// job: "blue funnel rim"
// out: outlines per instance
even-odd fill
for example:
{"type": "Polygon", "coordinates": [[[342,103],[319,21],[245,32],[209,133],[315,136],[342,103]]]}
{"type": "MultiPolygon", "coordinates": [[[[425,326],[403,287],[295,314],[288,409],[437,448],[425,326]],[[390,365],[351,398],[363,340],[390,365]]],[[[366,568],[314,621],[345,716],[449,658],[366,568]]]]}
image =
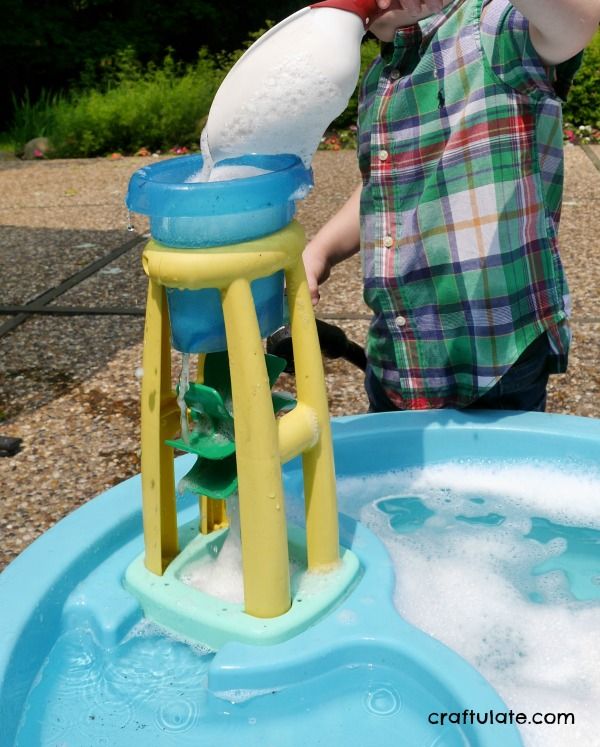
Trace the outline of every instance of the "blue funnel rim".
{"type": "Polygon", "coordinates": [[[314,184],[312,169],[306,168],[298,156],[290,154],[267,155],[261,154],[250,154],[220,161],[219,166],[250,166],[269,171],[265,174],[215,182],[191,182],[185,181],[202,169],[203,157],[199,154],[171,158],[139,169],[131,177],[125,203],[129,210],[154,217],[163,218],[197,217],[235,214],[263,209],[305,197],[314,184]]]}

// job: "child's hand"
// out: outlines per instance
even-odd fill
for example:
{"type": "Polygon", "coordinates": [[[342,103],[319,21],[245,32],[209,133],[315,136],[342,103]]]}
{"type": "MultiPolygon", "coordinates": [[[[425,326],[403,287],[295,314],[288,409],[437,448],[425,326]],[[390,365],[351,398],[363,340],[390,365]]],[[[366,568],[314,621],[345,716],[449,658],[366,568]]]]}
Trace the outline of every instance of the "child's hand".
{"type": "Polygon", "coordinates": [[[320,299],[319,285],[326,281],[329,277],[331,269],[331,265],[324,253],[320,252],[314,241],[308,243],[303,254],[303,260],[308,282],[308,286],[310,293],[313,306],[317,305],[320,299]]]}
{"type": "Polygon", "coordinates": [[[318,232],[314,238],[308,243],[303,253],[303,260],[313,305],[317,305],[320,299],[319,286],[329,278],[332,268],[340,262],[357,253],[360,247],[360,225],[359,216],[362,185],[359,184],[347,200],[342,206],[318,232]]]}
{"type": "Polygon", "coordinates": [[[369,29],[377,38],[384,42],[392,41],[398,28],[400,28],[413,25],[423,18],[438,12],[447,5],[450,0],[376,0],[379,11],[370,24],[369,29]]]}
{"type": "Polygon", "coordinates": [[[419,16],[423,17],[430,14],[440,11],[450,0],[377,0],[377,4],[381,10],[403,10],[414,16],[419,16]]]}

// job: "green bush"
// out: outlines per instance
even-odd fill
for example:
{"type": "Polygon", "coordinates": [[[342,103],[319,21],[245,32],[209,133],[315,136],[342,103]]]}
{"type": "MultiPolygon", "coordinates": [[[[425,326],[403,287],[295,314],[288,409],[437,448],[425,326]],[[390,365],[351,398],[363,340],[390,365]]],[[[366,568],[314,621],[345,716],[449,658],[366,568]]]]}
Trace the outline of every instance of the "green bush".
{"type": "MultiPolygon", "coordinates": [[[[241,49],[229,54],[211,55],[203,48],[195,65],[184,66],[175,62],[168,53],[161,66],[151,65],[143,68],[131,48],[104,62],[104,73],[101,86],[94,82],[98,74],[84,69],[79,85],[67,95],[50,97],[45,95],[32,104],[27,96],[17,108],[13,127],[9,134],[18,153],[29,139],[44,135],[51,140],[54,157],[89,157],[118,152],[132,154],[143,148],[153,151],[179,146],[193,147],[198,144],[202,124],[218,87],[229,69],[245,50],[241,49]]],[[[358,91],[350,100],[348,107],[331,127],[337,130],[345,130],[356,123],[358,91]]],[[[378,53],[378,43],[370,39],[362,45],[361,73],[365,71],[378,53]]],[[[267,30],[262,29],[249,36],[246,47],[267,30]]],[[[266,22],[266,29],[273,24],[266,22]]]]}
{"type": "Polygon", "coordinates": [[[225,73],[203,50],[196,64],[182,68],[168,54],[161,67],[150,66],[144,71],[129,53],[118,61],[115,72],[105,90],[89,90],[74,94],[69,102],[63,101],[57,108],[50,137],[57,156],[84,157],[105,154],[114,151],[132,153],[143,147],[153,150],[162,149],[177,144],[186,144],[199,141],[200,122],[207,114],[213,97],[225,73]]]}
{"type": "Polygon", "coordinates": [[[18,102],[13,99],[13,103],[15,111],[12,127],[6,140],[12,143],[17,152],[22,152],[24,144],[35,137],[51,137],[54,126],[55,114],[62,101],[63,97],[59,94],[53,94],[43,91],[40,96],[35,102],[31,101],[28,90],[23,99],[18,102]]]}
{"type": "Polygon", "coordinates": [[[596,33],[592,41],[584,53],[582,64],[575,78],[566,103],[564,107],[564,120],[577,127],[589,125],[595,128],[600,128],[600,33],[596,33]]]}
{"type": "MultiPolygon", "coordinates": [[[[202,125],[218,87],[228,71],[244,50],[215,55],[202,48],[194,65],[185,65],[175,62],[171,54],[167,54],[161,65],[142,66],[132,49],[128,49],[104,61],[102,83],[97,83],[97,71],[83,71],[79,85],[68,94],[58,95],[43,94],[37,101],[31,102],[28,94],[15,108],[16,112],[12,129],[8,134],[18,154],[28,140],[40,136],[47,136],[52,144],[54,157],[86,157],[104,155],[114,152],[132,154],[143,148],[153,151],[164,150],[177,146],[197,147],[202,125]]],[[[600,34],[597,34],[587,50],[565,106],[565,120],[577,128],[586,125],[600,128],[600,34]]],[[[330,126],[330,137],[324,139],[323,146],[333,148],[352,147],[355,141],[354,127],[357,118],[358,88],[354,93],[346,109],[330,126]]],[[[379,43],[373,38],[364,41],[361,50],[361,77],[379,53],[379,43]]],[[[262,29],[249,37],[247,47],[267,29],[262,29]]]]}
{"type": "MultiPolygon", "coordinates": [[[[356,124],[358,116],[358,99],[359,87],[357,87],[345,110],[332,124],[330,129],[335,130],[345,129],[356,124]]],[[[380,45],[378,41],[373,38],[367,38],[363,43],[361,47],[361,71],[359,80],[362,80],[363,75],[379,53],[380,45]]]]}
{"type": "Polygon", "coordinates": [[[33,105],[26,99],[18,109],[10,134],[18,152],[28,139],[44,134],[51,140],[54,155],[58,157],[87,157],[107,154],[113,151],[133,153],[143,147],[153,150],[165,148],[177,144],[198,143],[201,122],[208,112],[213,97],[225,74],[224,58],[212,56],[202,49],[195,65],[184,66],[175,62],[169,53],[160,67],[151,65],[144,69],[135,58],[131,49],[117,56],[107,73],[102,88],[76,89],[69,95],[40,101],[33,105]]]}

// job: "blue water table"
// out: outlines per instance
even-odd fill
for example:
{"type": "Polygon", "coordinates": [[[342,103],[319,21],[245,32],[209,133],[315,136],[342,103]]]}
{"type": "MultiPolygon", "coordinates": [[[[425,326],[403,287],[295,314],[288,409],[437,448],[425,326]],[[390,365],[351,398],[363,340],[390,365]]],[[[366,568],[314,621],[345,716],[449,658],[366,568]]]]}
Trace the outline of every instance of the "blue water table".
{"type": "MultiPolygon", "coordinates": [[[[557,416],[443,412],[400,413],[343,418],[330,424],[317,331],[301,258],[305,236],[294,218],[295,202],[310,190],[311,175],[294,156],[246,157],[238,165],[259,169],[256,175],[217,183],[188,181],[202,167],[200,156],[163,161],[138,171],[131,180],[127,201],[131,210],[150,215],[151,236],[142,258],[149,283],[143,358],[141,475],[117,485],[61,521],[18,557],[0,577],[0,722],[6,747],[118,745],[204,746],[225,745],[428,747],[513,747],[522,744],[516,725],[450,722],[439,714],[508,710],[491,685],[462,657],[401,618],[393,605],[394,569],[384,545],[372,531],[337,505],[336,478],[384,475],[403,468],[470,457],[502,461],[526,452],[533,457],[568,456],[584,466],[600,463],[600,427],[597,421],[557,416]],[[239,496],[244,602],[229,602],[182,582],[189,564],[211,563],[226,541],[231,517],[225,507],[235,493],[239,496]],[[286,362],[264,353],[263,339],[282,324],[284,276],[295,362],[297,397],[293,400],[273,390],[286,362]],[[171,348],[198,359],[194,379],[172,387],[171,348]]],[[[374,500],[367,494],[353,497],[354,505],[374,500]]],[[[570,570],[590,561],[576,556],[570,570]]]]}

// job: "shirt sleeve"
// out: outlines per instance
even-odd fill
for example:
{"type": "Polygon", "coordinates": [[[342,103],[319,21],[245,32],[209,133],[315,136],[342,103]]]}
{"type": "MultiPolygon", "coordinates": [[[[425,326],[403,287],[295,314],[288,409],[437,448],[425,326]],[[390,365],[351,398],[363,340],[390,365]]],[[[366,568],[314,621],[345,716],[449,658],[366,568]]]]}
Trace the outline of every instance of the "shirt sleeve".
{"type": "Polygon", "coordinates": [[[481,21],[481,40],[483,49],[494,73],[503,83],[524,95],[533,96],[556,95],[554,90],[555,68],[546,66],[542,62],[532,44],[529,33],[529,21],[507,0],[487,0],[483,5],[481,21]]]}

